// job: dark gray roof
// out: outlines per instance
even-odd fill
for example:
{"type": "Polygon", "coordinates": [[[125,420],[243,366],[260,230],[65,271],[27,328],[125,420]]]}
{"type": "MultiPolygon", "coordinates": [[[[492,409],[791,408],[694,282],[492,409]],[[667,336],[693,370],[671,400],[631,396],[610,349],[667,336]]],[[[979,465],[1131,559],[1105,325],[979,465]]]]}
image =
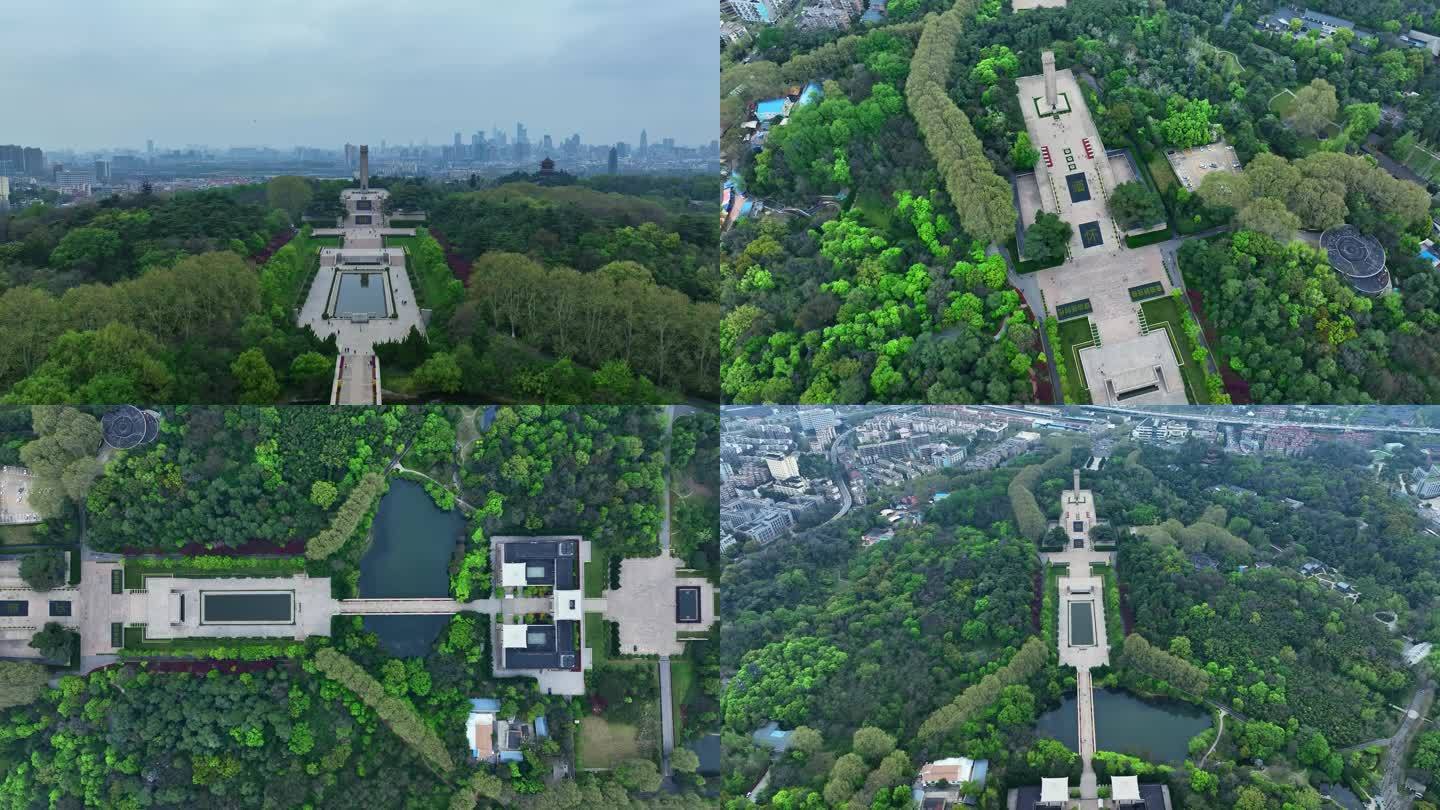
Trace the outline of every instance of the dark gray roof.
{"type": "Polygon", "coordinates": [[[558,590],[573,590],[578,588],[579,540],[535,540],[503,543],[503,558],[505,563],[526,563],[528,567],[534,567],[538,571],[532,576],[527,570],[527,583],[538,585],[552,585],[558,590]]]}
{"type": "Polygon", "coordinates": [[[527,628],[527,649],[503,649],[504,667],[511,669],[579,669],[580,660],[575,642],[579,622],[571,620],[562,620],[553,625],[533,625],[527,628]]]}

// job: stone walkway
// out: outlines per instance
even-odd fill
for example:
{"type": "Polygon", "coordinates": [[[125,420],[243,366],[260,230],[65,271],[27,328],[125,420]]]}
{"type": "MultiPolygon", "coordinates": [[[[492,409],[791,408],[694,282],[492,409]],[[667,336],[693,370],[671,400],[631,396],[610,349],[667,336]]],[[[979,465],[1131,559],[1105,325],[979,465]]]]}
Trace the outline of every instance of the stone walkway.
{"type": "Polygon", "coordinates": [[[1098,786],[1093,764],[1096,742],[1093,689],[1091,668],[1109,664],[1109,644],[1105,624],[1103,578],[1091,574],[1091,565],[1113,565],[1113,553],[1096,551],[1087,547],[1042,555],[1047,563],[1069,565],[1068,575],[1058,578],[1059,659],[1061,664],[1076,667],[1077,697],[1076,703],[1079,751],[1083,765],[1080,787],[1082,799],[1097,799],[1098,786]],[[1071,603],[1088,603],[1093,611],[1093,644],[1075,647],[1071,642],[1071,603]]]}
{"type": "Polygon", "coordinates": [[[493,614],[498,611],[498,600],[490,599],[464,603],[445,598],[358,598],[354,599],[335,600],[335,612],[342,615],[451,615],[464,611],[471,611],[493,614]]]}

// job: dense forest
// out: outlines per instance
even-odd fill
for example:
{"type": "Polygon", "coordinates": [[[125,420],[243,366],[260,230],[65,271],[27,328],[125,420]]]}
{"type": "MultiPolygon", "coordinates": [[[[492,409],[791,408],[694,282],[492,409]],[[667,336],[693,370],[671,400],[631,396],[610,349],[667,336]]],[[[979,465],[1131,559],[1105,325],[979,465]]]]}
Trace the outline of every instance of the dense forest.
{"type": "Polygon", "coordinates": [[[659,553],[658,533],[664,488],[664,425],[658,408],[601,406],[569,407],[532,405],[498,409],[492,423],[471,448],[460,476],[467,501],[483,504],[497,496],[503,504],[503,515],[486,520],[485,527],[489,535],[512,533],[581,534],[595,543],[598,549],[614,556],[653,556],[659,553]]]}
{"type": "MultiPolygon", "coordinates": [[[[1067,771],[1078,758],[1035,737],[1033,724],[1039,710],[1060,698],[1064,682],[1041,644],[1038,670],[1004,666],[1037,631],[1032,610],[1038,563],[1033,544],[1015,534],[1003,493],[1012,470],[966,475],[922,526],[901,528],[891,540],[861,549],[860,533],[885,519],[877,515],[882,502],[852,513],[839,522],[748,552],[727,564],[722,581],[722,659],[733,672],[723,699],[727,764],[724,791],[743,794],[770,763],[770,807],[798,807],[822,800],[831,807],[854,801],[881,808],[910,806],[891,789],[908,783],[916,764],[930,758],[960,754],[988,759],[1023,780],[1052,767],[1067,771]],[[925,719],[973,688],[987,694],[993,686],[997,693],[950,735],[921,736],[925,719]],[[767,718],[795,728],[791,752],[773,763],[746,738],[767,718]]],[[[942,485],[936,480],[917,479],[916,486],[942,485]]]]}
{"type": "Polygon", "coordinates": [[[428,808],[516,807],[551,810],[585,807],[687,808],[705,806],[693,792],[650,798],[656,786],[630,777],[629,772],[589,774],[548,784],[552,760],[573,749],[572,722],[581,710],[580,701],[542,696],[528,679],[497,681],[489,677],[487,629],[482,616],[457,614],[426,656],[401,660],[382,652],[374,635],[342,621],[332,645],[315,642],[300,660],[256,663],[121,665],[65,678],[36,702],[7,709],[0,727],[0,757],[6,774],[0,789],[7,806],[24,807],[48,801],[64,806],[347,807],[361,794],[378,806],[428,808]],[[474,694],[498,698],[502,715],[528,719],[547,716],[555,735],[526,744],[523,760],[493,771],[469,765],[464,723],[474,694]]]}
{"type": "MultiPolygon", "coordinates": [[[[938,165],[912,115],[966,118],[959,110],[936,110],[932,88],[945,81],[946,42],[930,42],[909,26],[891,26],[840,40],[782,65],[756,61],[729,67],[722,73],[722,91],[730,85],[747,96],[799,79],[824,80],[821,100],[795,108],[785,126],[773,128],[762,150],[742,150],[739,170],[748,193],[802,208],[814,206],[817,196],[847,191],[843,214],[821,207],[814,217],[784,216],[740,220],[723,238],[722,281],[726,312],[720,331],[723,394],[733,402],[1022,401],[1032,399],[1031,367],[1041,344],[1032,319],[1015,291],[1006,287],[1004,259],[982,248],[998,231],[982,202],[993,198],[967,193],[965,210],[958,212],[943,188],[965,187],[977,172],[1003,184],[987,167],[973,134],[954,156],[945,151],[950,140],[932,123],[931,151],[941,149],[938,165]],[[908,76],[917,68],[925,73],[918,87],[908,76]]],[[[1003,210],[1012,212],[1007,190],[1003,210]]]]}
{"type": "Polygon", "coordinates": [[[105,473],[96,480],[85,501],[89,514],[88,542],[96,548],[113,551],[127,548],[173,550],[195,544],[214,549],[257,542],[281,546],[310,537],[329,523],[328,509],[344,498],[366,472],[379,471],[418,433],[425,412],[414,408],[365,409],[229,407],[182,407],[166,414],[159,442],[126,452],[107,465],[105,473]]]}
{"type": "MultiPolygon", "coordinates": [[[[403,240],[418,304],[432,311],[427,337],[378,347],[394,391],[416,397],[493,394],[520,401],[654,401],[716,396],[717,228],[694,201],[715,199],[714,180],[697,178],[595,178],[561,186],[535,185],[536,176],[521,174],[499,180],[444,183],[378,177],[374,183],[392,190],[391,210],[427,210],[431,227],[403,240]]],[[[150,192],[64,207],[30,205],[0,219],[0,390],[12,402],[273,402],[322,400],[334,366],[335,345],[294,323],[325,242],[294,226],[302,214],[321,221],[338,213],[338,193],[352,183],[281,177],[264,184],[163,195],[150,192]]]]}

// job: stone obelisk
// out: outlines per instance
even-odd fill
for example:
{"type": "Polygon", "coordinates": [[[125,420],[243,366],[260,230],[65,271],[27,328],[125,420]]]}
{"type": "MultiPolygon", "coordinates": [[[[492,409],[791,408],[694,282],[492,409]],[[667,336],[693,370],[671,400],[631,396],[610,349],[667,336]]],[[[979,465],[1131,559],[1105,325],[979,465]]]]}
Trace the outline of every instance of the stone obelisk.
{"type": "MultiPolygon", "coordinates": [[[[1047,50],[1042,52],[1042,65],[1047,103],[1050,112],[1054,113],[1057,106],[1057,95],[1056,80],[1055,59],[1053,51],[1047,50]]],[[[362,162],[365,149],[362,145],[362,162]]]]}

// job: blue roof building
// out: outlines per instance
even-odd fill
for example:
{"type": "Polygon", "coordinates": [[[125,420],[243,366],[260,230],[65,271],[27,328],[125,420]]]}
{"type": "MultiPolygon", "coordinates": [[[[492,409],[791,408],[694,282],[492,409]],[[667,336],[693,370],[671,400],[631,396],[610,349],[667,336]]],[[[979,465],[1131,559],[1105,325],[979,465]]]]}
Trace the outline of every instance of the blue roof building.
{"type": "Polygon", "coordinates": [[[806,85],[799,98],[798,103],[804,105],[819,99],[823,94],[822,89],[820,84],[812,81],[806,85]]]}
{"type": "Polygon", "coordinates": [[[792,731],[780,729],[777,722],[771,721],[754,732],[751,737],[757,745],[769,748],[778,753],[783,753],[788,747],[792,731]]]}
{"type": "Polygon", "coordinates": [[[756,107],[756,117],[762,124],[774,118],[784,116],[788,103],[788,99],[781,97],[757,102],[756,107]]]}

